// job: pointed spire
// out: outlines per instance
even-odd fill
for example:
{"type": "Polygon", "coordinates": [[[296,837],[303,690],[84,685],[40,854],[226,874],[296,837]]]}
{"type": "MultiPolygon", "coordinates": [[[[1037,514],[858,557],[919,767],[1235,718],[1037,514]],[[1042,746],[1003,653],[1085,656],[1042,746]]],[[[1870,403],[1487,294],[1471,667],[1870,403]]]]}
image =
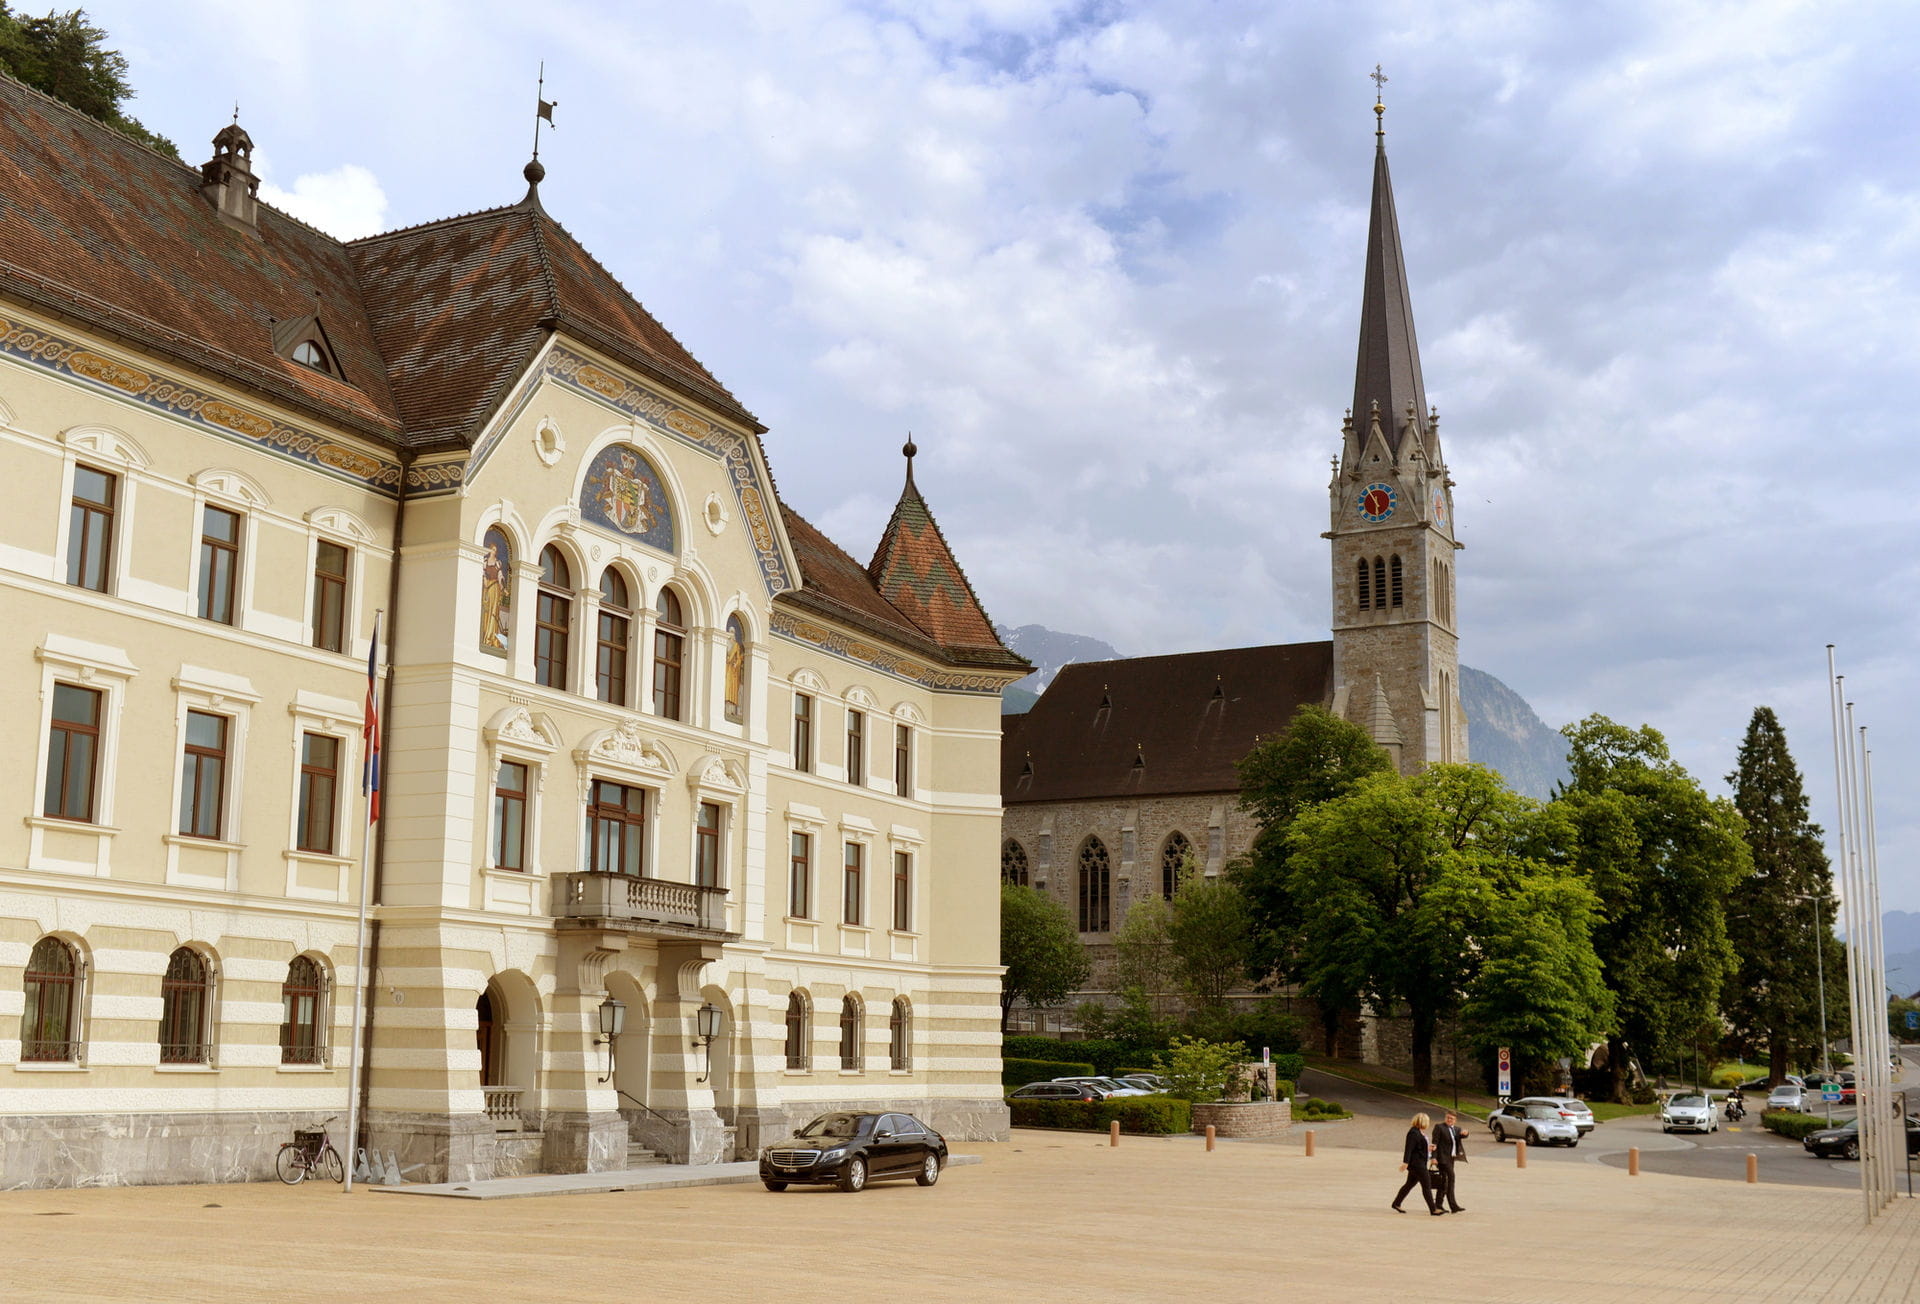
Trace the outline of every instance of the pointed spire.
{"type": "MultiPolygon", "coordinates": [[[[1359,412],[1379,411],[1390,449],[1398,456],[1402,424],[1395,418],[1412,404],[1415,414],[1428,410],[1384,141],[1384,104],[1376,98],[1376,150],[1353,410],[1359,412]]],[[[1386,80],[1376,67],[1376,83],[1386,80]]]]}
{"type": "Polygon", "coordinates": [[[886,600],[944,648],[1000,648],[992,626],[914,482],[913,465],[918,448],[910,437],[901,450],[907,461],[907,473],[901,494],[868,569],[869,578],[886,600]]]}
{"type": "Polygon", "coordinates": [[[1380,676],[1376,674],[1373,681],[1373,693],[1364,727],[1372,739],[1381,746],[1392,749],[1402,746],[1403,740],[1393,716],[1380,676]]]}

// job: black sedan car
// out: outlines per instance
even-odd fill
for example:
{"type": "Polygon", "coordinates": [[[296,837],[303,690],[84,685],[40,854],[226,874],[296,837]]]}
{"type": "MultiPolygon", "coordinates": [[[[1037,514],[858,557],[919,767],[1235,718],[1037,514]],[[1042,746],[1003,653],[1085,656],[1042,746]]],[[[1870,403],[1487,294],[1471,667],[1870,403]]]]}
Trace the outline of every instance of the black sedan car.
{"type": "MultiPolygon", "coordinates": [[[[1860,1157],[1857,1117],[1834,1127],[1814,1132],[1803,1138],[1803,1145],[1807,1152],[1818,1157],[1838,1157],[1852,1160],[1860,1157]]],[[[1906,1119],[1906,1149],[1908,1155],[1920,1155],[1920,1116],[1909,1115],[1906,1119]]]]}
{"type": "Polygon", "coordinates": [[[948,1146],[940,1134],[908,1114],[834,1112],[819,1116],[791,1136],[760,1150],[759,1175],[768,1191],[783,1192],[790,1184],[834,1184],[844,1191],[860,1191],[871,1181],[913,1178],[921,1186],[934,1186],[948,1159],[948,1146]]]}

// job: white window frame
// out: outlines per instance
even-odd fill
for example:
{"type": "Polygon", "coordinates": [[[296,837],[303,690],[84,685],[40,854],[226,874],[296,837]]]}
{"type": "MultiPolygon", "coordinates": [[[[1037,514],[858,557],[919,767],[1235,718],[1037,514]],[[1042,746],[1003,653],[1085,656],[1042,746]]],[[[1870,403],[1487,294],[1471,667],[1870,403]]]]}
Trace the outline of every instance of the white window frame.
{"type": "Polygon", "coordinates": [[[122,650],[48,632],[34,652],[41,669],[34,781],[27,823],[30,830],[28,868],[108,876],[111,839],[120,831],[114,823],[120,727],[128,684],[140,672],[122,650]],[[102,692],[103,696],[95,778],[95,820],[89,823],[49,818],[42,813],[48,766],[53,694],[57,681],[102,692]],[[49,862],[44,849],[48,832],[92,834],[97,838],[93,865],[84,868],[81,862],[49,862]]]}
{"type": "MultiPolygon", "coordinates": [[[[510,707],[497,714],[483,729],[486,764],[481,780],[483,803],[479,823],[483,833],[476,846],[476,867],[484,877],[497,875],[512,881],[523,881],[547,876],[540,853],[546,779],[557,744],[545,723],[524,707],[510,707]],[[527,766],[527,808],[524,815],[525,867],[517,870],[493,866],[491,854],[495,835],[494,795],[498,770],[502,761],[527,766]]],[[[581,788],[582,857],[577,863],[584,869],[587,786],[581,788]]]]}
{"type": "Polygon", "coordinates": [[[239,859],[247,844],[242,835],[251,711],[262,700],[246,677],[184,664],[170,682],[175,694],[175,729],[171,755],[172,775],[167,813],[167,882],[206,886],[203,880],[183,880],[179,865],[182,849],[212,849],[226,853],[226,890],[239,891],[239,859]],[[223,822],[219,838],[211,839],[182,834],[177,828],[188,715],[191,710],[228,717],[230,722],[222,804],[223,822]]]}
{"type": "MultiPolygon", "coordinates": [[[[254,563],[258,553],[259,512],[270,504],[263,491],[237,472],[209,471],[192,476],[191,550],[184,614],[207,625],[245,632],[252,630],[254,563]],[[234,587],[234,618],[230,624],[202,616],[197,605],[206,507],[217,507],[237,514],[241,521],[234,587]]],[[[311,570],[304,577],[310,585],[311,570]]]]}
{"type": "Polygon", "coordinates": [[[117,477],[113,539],[107,566],[107,587],[100,597],[126,597],[126,563],[137,498],[137,488],[150,462],[144,450],[120,432],[101,426],[77,426],[61,433],[62,455],[60,508],[61,516],[49,578],[65,587],[70,544],[70,523],[76,465],[83,463],[117,477]]]}

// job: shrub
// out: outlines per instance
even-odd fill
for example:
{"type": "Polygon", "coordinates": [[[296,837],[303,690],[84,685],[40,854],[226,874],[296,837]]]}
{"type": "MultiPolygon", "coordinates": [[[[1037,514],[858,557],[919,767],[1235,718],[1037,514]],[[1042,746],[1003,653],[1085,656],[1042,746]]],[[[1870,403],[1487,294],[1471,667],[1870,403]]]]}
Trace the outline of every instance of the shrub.
{"type": "Polygon", "coordinates": [[[1096,1076],[1092,1064],[1060,1061],[1047,1061],[1027,1059],[1005,1059],[1003,1063],[1002,1085],[1012,1090],[1030,1083],[1064,1077],[1096,1076]]]}
{"type": "Polygon", "coordinates": [[[1762,1125],[1768,1130],[1790,1140],[1801,1140],[1811,1133],[1832,1126],[1827,1120],[1821,1117],[1784,1110],[1765,1111],[1761,1117],[1762,1125]]]}
{"type": "Polygon", "coordinates": [[[1275,1084],[1275,1099],[1289,1102],[1297,1092],[1297,1081],[1284,1078],[1279,1078],[1275,1084]]]}
{"type": "Polygon", "coordinates": [[[1119,1120],[1122,1132],[1143,1135],[1174,1135],[1191,1131],[1191,1106],[1187,1101],[1162,1095],[1141,1097],[1117,1097],[1099,1101],[1009,1100],[1012,1126],[1077,1130],[1106,1131],[1114,1120],[1119,1120]]]}
{"type": "Polygon", "coordinates": [[[1280,1077],[1297,1083],[1305,1068],[1305,1056],[1298,1053],[1276,1053],[1272,1056],[1276,1074],[1280,1077]]]}
{"type": "Polygon", "coordinates": [[[1070,1042],[1035,1036],[1008,1036],[1003,1039],[1003,1057],[1093,1065],[1092,1074],[1103,1076],[1114,1075],[1124,1062],[1141,1057],[1139,1049],[1116,1041],[1104,1039],[1092,1039],[1070,1042]]]}
{"type": "Polygon", "coordinates": [[[1352,1117],[1351,1112],[1336,1102],[1331,1102],[1315,1097],[1309,1097],[1298,1109],[1295,1116],[1298,1121],[1310,1121],[1336,1119],[1352,1117]]]}
{"type": "Polygon", "coordinates": [[[1155,1072],[1166,1076],[1171,1082],[1168,1093],[1187,1101],[1211,1101],[1219,1099],[1231,1076],[1246,1059],[1245,1049],[1237,1043],[1215,1043],[1197,1039],[1176,1037],[1168,1051],[1155,1057],[1155,1072]]]}

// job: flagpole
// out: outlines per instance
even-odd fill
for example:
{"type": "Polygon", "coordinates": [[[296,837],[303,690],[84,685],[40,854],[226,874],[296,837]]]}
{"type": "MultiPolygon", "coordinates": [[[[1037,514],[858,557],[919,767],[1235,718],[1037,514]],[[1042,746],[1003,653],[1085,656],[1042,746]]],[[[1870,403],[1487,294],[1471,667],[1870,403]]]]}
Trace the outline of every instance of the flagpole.
{"type": "Polygon", "coordinates": [[[368,902],[370,879],[369,865],[379,786],[378,761],[377,660],[383,610],[376,610],[369,654],[366,718],[363,727],[363,803],[365,816],[361,850],[354,969],[352,1040],[350,1044],[348,1120],[346,1134],[347,1149],[343,1195],[353,1191],[355,1160],[359,1152],[360,1063],[367,978],[365,960],[368,902]]]}

